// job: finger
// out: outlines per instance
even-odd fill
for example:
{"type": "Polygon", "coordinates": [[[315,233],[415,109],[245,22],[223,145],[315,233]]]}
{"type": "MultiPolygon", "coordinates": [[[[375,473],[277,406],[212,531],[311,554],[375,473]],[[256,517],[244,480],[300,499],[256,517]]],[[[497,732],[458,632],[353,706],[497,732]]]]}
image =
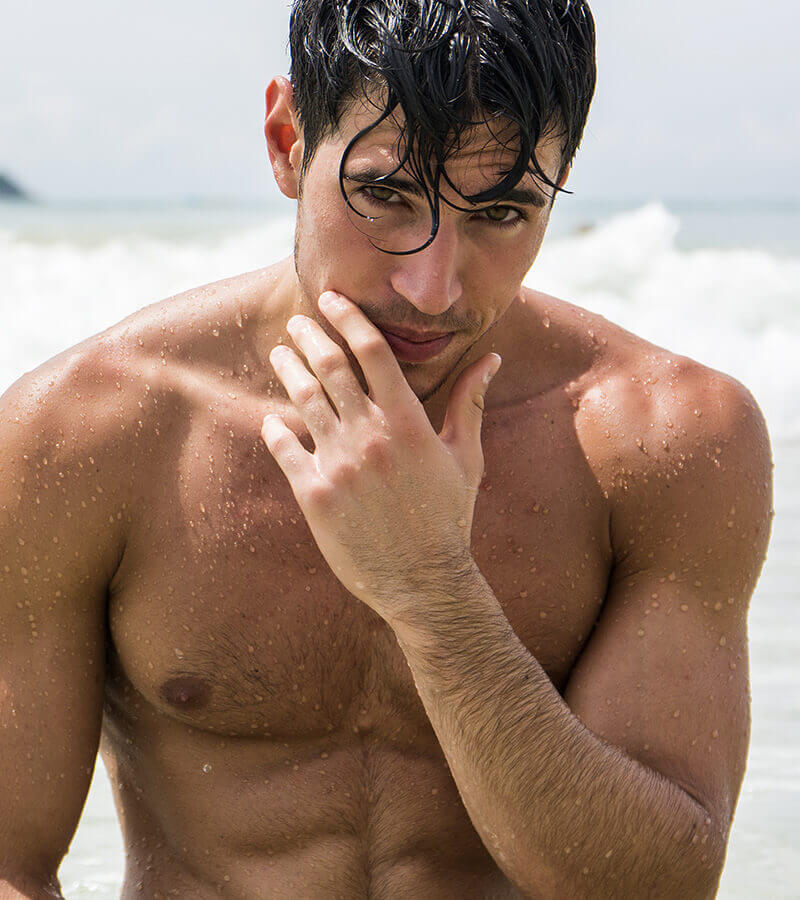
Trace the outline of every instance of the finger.
{"type": "Polygon", "coordinates": [[[270,353],[269,359],[277,375],[307,426],[315,444],[332,433],[338,431],[338,419],[319,382],[308,370],[293,350],[282,345],[274,348],[270,353]]]}
{"type": "Polygon", "coordinates": [[[329,337],[318,323],[304,316],[293,316],[287,324],[287,329],[295,343],[305,356],[312,370],[323,387],[340,419],[351,418],[356,414],[364,411],[368,399],[352,368],[342,347],[329,337]]]}
{"type": "Polygon", "coordinates": [[[483,464],[481,434],[486,394],[492,379],[499,369],[502,361],[498,354],[492,353],[474,363],[464,370],[455,384],[449,398],[443,426],[439,436],[456,454],[467,472],[483,464]]]}
{"type": "Polygon", "coordinates": [[[382,333],[352,301],[342,295],[329,291],[321,295],[319,302],[320,309],[348,343],[362,370],[367,381],[373,402],[380,406],[402,395],[413,394],[394,354],[382,333]]]}
{"type": "Polygon", "coordinates": [[[313,467],[313,454],[308,453],[292,430],[287,426],[278,414],[268,414],[264,419],[262,424],[261,435],[267,447],[294,489],[296,482],[307,473],[309,465],[313,467]]]}

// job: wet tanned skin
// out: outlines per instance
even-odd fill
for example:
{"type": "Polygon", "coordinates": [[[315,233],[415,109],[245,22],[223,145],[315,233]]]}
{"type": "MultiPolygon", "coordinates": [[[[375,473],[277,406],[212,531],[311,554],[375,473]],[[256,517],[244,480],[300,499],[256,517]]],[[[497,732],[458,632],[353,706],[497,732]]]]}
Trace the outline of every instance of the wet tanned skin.
{"type": "MultiPolygon", "coordinates": [[[[102,752],[114,786],[129,855],[123,896],[256,897],[510,897],[519,896],[475,834],[392,632],[372,611],[343,591],[321,559],[284,479],[258,436],[265,409],[290,411],[254,349],[264,334],[263,310],[281,307],[282,290],[293,274],[290,260],[271,268],[192,292],[151,307],[83,346],[73,362],[57,364],[61,434],[75,434],[79,422],[93,430],[94,477],[85,476],[89,451],[74,459],[75,504],[92,494],[125,535],[107,597],[108,636],[102,752]]],[[[528,290],[481,348],[500,351],[504,364],[487,398],[483,429],[486,472],[474,513],[473,554],[518,636],[562,693],[601,613],[616,558],[610,521],[630,485],[659,460],[660,451],[645,455],[632,437],[654,434],[653,447],[672,435],[676,452],[667,467],[679,474],[680,438],[675,420],[687,391],[710,413],[709,384],[723,377],[647,344],[593,314],[528,290]]],[[[705,754],[716,726],[724,730],[727,712],[708,702],[709,689],[700,683],[685,686],[684,722],[698,704],[708,725],[698,734],[705,754]]],[[[647,718],[648,701],[621,691],[609,693],[610,711],[626,703],[625,720],[647,718]]],[[[732,640],[724,651],[731,678],[745,679],[746,647],[732,640]]],[[[669,626],[682,626],[680,605],[670,601],[669,626]]],[[[634,747],[639,760],[651,760],[645,741],[634,747]]]]}
{"type": "MultiPolygon", "coordinates": [[[[472,828],[392,631],[377,615],[342,589],[315,547],[286,483],[258,437],[265,409],[288,410],[276,386],[238,373],[232,391],[230,371],[249,362],[266,285],[279,291],[288,263],[150,308],[136,330],[148,342],[169,333],[173,364],[162,368],[150,357],[149,391],[137,393],[152,402],[149,432],[163,439],[140,463],[150,474],[136,503],[143,519],[130,534],[108,607],[110,635],[103,755],[126,811],[130,897],[176,886],[188,896],[265,896],[301,896],[518,897],[472,828]],[[208,314],[200,320],[196,311],[208,302],[208,314]],[[193,327],[183,324],[192,309],[193,327]]],[[[621,336],[591,315],[530,292],[509,312],[510,338],[497,328],[487,348],[503,349],[505,383],[487,403],[483,436],[487,465],[473,528],[473,553],[519,635],[562,690],[602,607],[612,559],[608,536],[608,505],[580,447],[574,402],[592,382],[583,345],[602,358],[621,336]],[[512,342],[525,333],[520,350],[542,339],[579,344],[575,356],[549,351],[564,380],[528,396],[516,394],[531,372],[526,353],[513,353],[512,342]]],[[[138,368],[148,370],[148,349],[138,368]]]]}
{"type": "MultiPolygon", "coordinates": [[[[309,311],[309,295],[299,303],[295,260],[290,260],[157,303],[40,368],[6,396],[7,409],[30,417],[26,485],[37,484],[48,508],[33,512],[28,537],[71,585],[69,617],[34,597],[37,639],[26,620],[15,626],[30,669],[60,661],[61,680],[50,687],[47,701],[72,756],[47,756],[40,773],[66,771],[64,835],[78,816],[103,704],[101,751],[112,781],[128,854],[123,897],[256,898],[510,898],[522,896],[483,843],[469,818],[394,633],[378,615],[343,589],[322,558],[280,470],[259,436],[265,414],[278,411],[310,449],[311,441],[267,359],[293,313],[309,311]],[[50,541],[51,522],[59,523],[60,544],[50,541]],[[47,397],[43,413],[35,410],[36,392],[47,397]]],[[[486,466],[472,522],[472,554],[518,638],[587,727],[646,766],[701,794],[716,777],[730,807],[739,790],[747,747],[746,608],[764,553],[769,517],[769,450],[751,397],[731,379],[641,340],[587,311],[528,289],[480,304],[482,271],[465,268],[448,304],[434,311],[435,293],[415,295],[415,324],[438,319],[466,326],[450,372],[406,368],[414,390],[442,382],[424,404],[438,432],[453,375],[490,350],[504,359],[487,395],[481,434],[486,466]],[[702,533],[688,533],[689,505],[669,506],[664,497],[694,495],[714,478],[724,479],[724,521],[702,533]],[[735,586],[718,611],[695,582],[718,578],[711,564],[736,535],[743,549],[731,578],[735,586]],[[665,643],[676,646],[675,663],[654,678],[648,662],[665,643]],[[674,541],[677,562],[648,576],[646,560],[674,541]],[[625,621],[632,638],[611,641],[610,626],[625,621]],[[698,677],[687,677],[682,659],[691,660],[698,677]],[[595,677],[597,655],[612,661],[595,677]],[[661,521],[669,522],[669,541],[658,536],[661,521]]],[[[309,264],[320,231],[305,233],[303,278],[312,292],[334,270],[332,258],[309,264]]],[[[392,300],[424,285],[423,270],[392,273],[392,300]]],[[[363,267],[353,265],[338,290],[365,288],[363,267]]],[[[17,698],[39,698],[33,679],[17,698]]],[[[28,561],[30,577],[52,578],[28,561]]],[[[51,858],[65,846],[53,837],[51,858]]]]}

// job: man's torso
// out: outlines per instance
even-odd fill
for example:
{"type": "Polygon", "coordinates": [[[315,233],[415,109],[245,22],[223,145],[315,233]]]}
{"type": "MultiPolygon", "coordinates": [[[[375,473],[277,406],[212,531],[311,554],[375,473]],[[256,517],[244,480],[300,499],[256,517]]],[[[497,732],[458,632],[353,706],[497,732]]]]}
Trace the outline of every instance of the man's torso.
{"type": "MultiPolygon", "coordinates": [[[[147,308],[103,335],[117,355],[121,409],[140,411],[124,415],[131,453],[105,462],[130,489],[126,551],[109,590],[106,705],[101,749],[116,795],[129,855],[124,896],[263,897],[516,897],[473,828],[415,688],[411,673],[388,625],[340,585],[319,552],[286,480],[259,436],[264,414],[278,410],[298,429],[302,424],[255,347],[269,335],[270,271],[242,277],[147,308]]],[[[598,473],[614,455],[620,433],[603,432],[594,413],[601,408],[610,382],[647,384],[647,370],[628,371],[629,360],[656,350],[594,315],[529,291],[477,350],[498,349],[505,362],[487,397],[482,429],[485,469],[473,521],[472,554],[522,642],[539,662],[561,691],[601,611],[613,563],[609,504],[598,473]]]]}

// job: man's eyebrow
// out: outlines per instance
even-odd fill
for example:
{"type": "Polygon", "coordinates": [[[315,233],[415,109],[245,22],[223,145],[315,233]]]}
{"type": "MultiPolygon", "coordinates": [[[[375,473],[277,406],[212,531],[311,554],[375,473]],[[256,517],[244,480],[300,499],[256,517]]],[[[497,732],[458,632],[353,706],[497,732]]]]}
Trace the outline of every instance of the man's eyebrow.
{"type": "Polygon", "coordinates": [[[343,175],[344,180],[361,184],[379,184],[388,188],[397,189],[421,198],[425,197],[424,192],[418,183],[410,179],[394,175],[385,176],[379,169],[369,168],[343,175]]]}
{"type": "MultiPolygon", "coordinates": [[[[361,184],[379,184],[388,188],[406,192],[416,197],[425,198],[424,192],[418,183],[411,179],[395,175],[385,176],[378,168],[368,168],[343,175],[344,180],[361,184]]],[[[542,208],[546,206],[548,201],[539,191],[523,187],[516,187],[507,192],[500,198],[494,201],[495,205],[510,202],[542,208]]]]}
{"type": "Polygon", "coordinates": [[[541,192],[528,188],[521,188],[517,187],[505,193],[499,202],[509,201],[521,204],[527,204],[542,208],[546,206],[548,201],[541,192]]]}

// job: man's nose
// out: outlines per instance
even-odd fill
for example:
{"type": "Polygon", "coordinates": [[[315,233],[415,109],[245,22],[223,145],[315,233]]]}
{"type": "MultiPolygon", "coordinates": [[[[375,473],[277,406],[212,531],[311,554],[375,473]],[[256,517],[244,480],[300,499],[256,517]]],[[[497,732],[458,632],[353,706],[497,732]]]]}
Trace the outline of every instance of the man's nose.
{"type": "Polygon", "coordinates": [[[460,276],[460,256],[461,246],[456,223],[442,218],[435,238],[427,248],[416,253],[396,257],[397,262],[390,277],[392,287],[422,312],[432,315],[441,314],[460,299],[462,292],[460,276]]]}

